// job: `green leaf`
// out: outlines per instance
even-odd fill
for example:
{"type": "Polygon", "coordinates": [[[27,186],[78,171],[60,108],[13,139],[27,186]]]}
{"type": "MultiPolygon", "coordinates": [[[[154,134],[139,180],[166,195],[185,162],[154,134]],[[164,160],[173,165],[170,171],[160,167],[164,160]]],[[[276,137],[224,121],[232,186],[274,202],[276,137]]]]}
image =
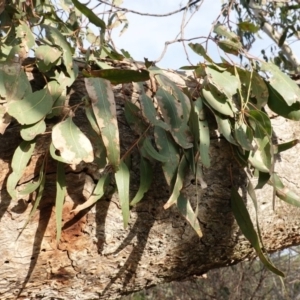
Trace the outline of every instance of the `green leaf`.
{"type": "Polygon", "coordinates": [[[193,51],[199,55],[203,57],[204,57],[205,60],[211,63],[213,63],[213,61],[207,54],[205,49],[201,44],[197,43],[190,43],[188,44],[193,51]]]}
{"type": "Polygon", "coordinates": [[[215,70],[214,68],[208,65],[205,69],[206,75],[207,73],[207,78],[208,82],[214,86],[218,91],[220,93],[224,94],[230,101],[232,98],[232,96],[236,94],[240,84],[238,78],[227,71],[220,72],[215,70]]]}
{"type": "Polygon", "coordinates": [[[242,22],[238,23],[238,26],[242,31],[254,33],[258,32],[260,28],[261,27],[257,26],[251,22],[247,21],[242,22]]]}
{"type": "Polygon", "coordinates": [[[34,139],[37,135],[44,133],[46,129],[46,124],[44,120],[43,119],[38,122],[34,124],[28,125],[23,125],[20,132],[22,139],[26,141],[30,141],[34,139]]]}
{"type": "Polygon", "coordinates": [[[295,139],[293,140],[285,143],[274,145],[273,146],[274,150],[274,154],[280,153],[284,151],[288,150],[293,147],[299,143],[299,139],[295,139]]]}
{"type": "Polygon", "coordinates": [[[169,124],[166,123],[159,119],[155,108],[153,102],[151,98],[147,96],[143,90],[143,86],[141,84],[140,89],[141,93],[139,98],[142,109],[142,112],[145,117],[152,125],[161,127],[162,128],[166,130],[169,130],[170,128],[169,124]]]}
{"type": "Polygon", "coordinates": [[[160,154],[166,157],[168,157],[168,161],[162,164],[162,168],[165,176],[165,178],[169,186],[173,186],[175,178],[177,172],[177,168],[180,160],[179,152],[179,148],[168,132],[167,132],[161,128],[156,126],[154,129],[155,142],[159,151],[160,154]]]}
{"type": "Polygon", "coordinates": [[[67,71],[70,76],[70,81],[68,85],[70,86],[71,84],[75,79],[77,75],[74,68],[73,67],[73,59],[72,50],[69,43],[67,42],[65,38],[60,31],[56,28],[43,24],[42,23],[41,28],[45,30],[47,39],[54,45],[58,46],[61,49],[65,67],[66,67],[67,71]]]}
{"type": "Polygon", "coordinates": [[[158,161],[162,162],[166,162],[170,159],[166,156],[162,155],[157,151],[156,150],[153,146],[149,138],[147,138],[149,137],[145,138],[143,144],[143,148],[149,156],[158,161]]]}
{"type": "Polygon", "coordinates": [[[255,188],[255,189],[259,189],[263,188],[263,186],[267,183],[268,183],[269,180],[271,175],[268,173],[263,172],[259,171],[258,172],[258,182],[255,188]]]}
{"type": "Polygon", "coordinates": [[[91,100],[93,110],[97,123],[102,135],[102,139],[107,151],[107,157],[110,163],[115,167],[119,166],[120,160],[120,152],[119,131],[117,122],[117,118],[116,107],[113,90],[109,81],[98,78],[85,78],[85,84],[89,97],[91,100]]]}
{"type": "Polygon", "coordinates": [[[253,247],[256,251],[261,261],[269,270],[278,275],[284,277],[284,274],[273,265],[270,261],[264,254],[262,250],[260,245],[258,236],[255,230],[249,214],[243,200],[237,191],[232,187],[231,196],[231,204],[233,213],[238,224],[243,234],[249,241],[253,247]]]}
{"type": "Polygon", "coordinates": [[[105,174],[98,180],[97,184],[94,189],[92,194],[90,196],[84,203],[79,205],[74,209],[70,212],[72,212],[76,214],[81,211],[93,205],[104,196],[106,189],[110,179],[109,174],[105,174]]]}
{"type": "Polygon", "coordinates": [[[57,242],[59,241],[61,236],[62,222],[62,218],[63,206],[66,194],[66,186],[65,175],[64,164],[59,162],[57,164],[57,168],[56,189],[56,196],[55,207],[56,227],[57,231],[56,238],[57,242]]]}
{"type": "Polygon", "coordinates": [[[46,89],[42,89],[44,90],[37,91],[31,94],[26,95],[23,100],[12,101],[8,103],[8,113],[16,119],[21,124],[33,124],[43,119],[48,112],[51,111],[52,105],[53,104],[52,99],[50,95],[46,89]]]}
{"type": "Polygon", "coordinates": [[[276,191],[276,195],[282,200],[294,206],[299,207],[300,207],[300,197],[284,185],[281,180],[276,173],[273,173],[271,178],[270,180],[276,191]]]}
{"type": "Polygon", "coordinates": [[[218,45],[224,52],[235,55],[237,56],[242,48],[242,44],[240,42],[236,42],[228,39],[225,39],[218,42],[218,45]]]}
{"type": "Polygon", "coordinates": [[[128,224],[130,214],[129,207],[129,189],[130,177],[130,173],[126,164],[122,161],[119,166],[119,168],[115,174],[116,185],[117,185],[120,203],[121,208],[123,217],[124,228],[126,228],[128,224]]]}
{"type": "Polygon", "coordinates": [[[58,48],[51,46],[53,47],[46,45],[40,45],[35,51],[35,55],[37,60],[36,62],[38,67],[41,72],[47,72],[52,69],[51,68],[55,66],[59,58],[61,57],[62,53],[58,48]]]}
{"type": "Polygon", "coordinates": [[[232,130],[232,125],[229,119],[227,118],[225,118],[225,119],[217,114],[214,114],[218,125],[218,131],[225,137],[227,141],[231,143],[231,144],[238,145],[238,144],[234,138],[233,139],[232,130]]]}
{"type": "Polygon", "coordinates": [[[153,171],[151,163],[146,159],[142,157],[141,156],[140,167],[140,183],[139,188],[135,196],[132,200],[130,204],[132,206],[138,203],[139,202],[143,199],[144,195],[149,189],[151,185],[153,177],[153,171]]]}
{"type": "Polygon", "coordinates": [[[282,47],[286,39],[289,28],[290,27],[286,27],[283,31],[279,39],[278,44],[279,47],[282,47]]]}
{"type": "Polygon", "coordinates": [[[198,97],[196,101],[194,101],[195,111],[198,117],[199,135],[199,141],[200,145],[199,147],[201,159],[202,164],[206,167],[210,167],[209,146],[210,148],[210,137],[208,123],[205,116],[203,108],[203,102],[202,98],[198,97]]]}
{"type": "Polygon", "coordinates": [[[124,110],[124,114],[127,122],[131,129],[136,132],[140,136],[144,134],[148,127],[142,116],[140,108],[139,108],[134,104],[128,101],[125,102],[124,110]]]}
{"type": "Polygon", "coordinates": [[[161,88],[158,88],[156,95],[157,100],[163,116],[165,122],[171,126],[171,130],[170,131],[175,141],[184,149],[190,148],[194,145],[190,142],[192,138],[189,129],[187,125],[183,120],[185,119],[183,109],[181,103],[178,103],[172,94],[161,88]]]}
{"type": "Polygon", "coordinates": [[[250,136],[251,132],[251,130],[246,124],[242,122],[236,121],[235,124],[234,136],[239,144],[243,149],[248,151],[253,150],[254,150],[254,148],[252,144],[252,136],[250,136]]]}
{"type": "Polygon", "coordinates": [[[177,207],[182,215],[183,215],[190,224],[192,227],[196,232],[199,237],[202,237],[203,235],[202,231],[201,230],[199,222],[195,213],[192,208],[189,200],[185,198],[182,194],[180,194],[177,200],[177,207]]]}
{"type": "Polygon", "coordinates": [[[21,191],[19,191],[20,196],[21,195],[28,195],[32,193],[40,186],[44,176],[44,161],[41,167],[38,180],[34,182],[30,182],[24,185],[24,189],[23,187],[21,191]]]}
{"type": "Polygon", "coordinates": [[[178,169],[175,183],[173,189],[172,193],[167,202],[164,206],[164,209],[166,209],[170,207],[177,202],[177,200],[183,187],[184,179],[185,178],[188,165],[187,161],[184,155],[182,157],[178,166],[178,169]]]}
{"type": "Polygon", "coordinates": [[[104,31],[106,28],[105,22],[98,17],[95,13],[84,4],[81,3],[77,0],[71,0],[75,7],[83,14],[87,17],[89,21],[98,27],[99,27],[104,31]]]}
{"type": "Polygon", "coordinates": [[[203,96],[208,104],[215,110],[220,113],[224,115],[232,117],[234,116],[233,112],[223,95],[218,94],[213,91],[205,90],[207,89],[202,89],[202,92],[203,96]]]}
{"type": "Polygon", "coordinates": [[[300,90],[296,82],[293,80],[287,75],[282,72],[275,64],[263,62],[261,68],[261,70],[266,72],[271,73],[271,78],[269,78],[269,83],[272,87],[274,89],[281,95],[288,106],[290,106],[295,103],[300,101],[300,90]]]}
{"type": "Polygon", "coordinates": [[[34,204],[30,213],[26,221],[19,234],[17,238],[18,239],[27,225],[34,215],[40,203],[41,199],[42,198],[45,186],[45,178],[46,180],[45,172],[43,172],[43,174],[40,186],[39,187],[36,197],[34,200],[34,204]]]}
{"type": "Polygon", "coordinates": [[[8,177],[7,182],[7,191],[12,198],[13,199],[17,198],[16,187],[18,182],[21,178],[24,173],[26,167],[32,155],[33,151],[35,147],[35,142],[29,141],[23,141],[17,148],[14,153],[11,164],[12,172],[8,177]]]}
{"type": "Polygon", "coordinates": [[[21,41],[21,47],[25,50],[27,54],[35,44],[35,38],[32,31],[24,21],[19,20],[20,24],[16,28],[16,37],[20,39],[21,41]]]}
{"type": "Polygon", "coordinates": [[[268,99],[268,105],[271,110],[277,114],[284,117],[292,120],[299,121],[300,119],[300,101],[295,102],[295,103],[290,106],[289,107],[285,100],[272,86],[268,84],[269,95],[270,95],[268,99]]]}
{"type": "Polygon", "coordinates": [[[176,100],[177,101],[179,107],[181,104],[182,113],[181,117],[181,121],[184,125],[188,122],[191,109],[191,104],[189,99],[186,94],[184,94],[180,88],[171,80],[166,76],[162,74],[157,74],[155,77],[161,87],[171,94],[176,100]]]}
{"type": "Polygon", "coordinates": [[[139,70],[114,69],[105,69],[101,70],[92,70],[88,73],[89,72],[84,72],[84,75],[88,77],[93,77],[106,79],[110,81],[113,84],[127,83],[136,82],[146,81],[150,79],[149,75],[149,71],[143,69],[139,70]]]}
{"type": "Polygon", "coordinates": [[[239,41],[240,39],[234,32],[230,32],[226,26],[219,23],[218,22],[215,26],[214,24],[213,32],[220,36],[222,36],[229,39],[233,41],[239,41]]]}
{"type": "Polygon", "coordinates": [[[64,162],[70,164],[74,165],[78,165],[82,161],[87,162],[92,162],[94,159],[93,148],[89,140],[80,130],[74,123],[71,117],[68,117],[67,119],[57,124],[53,127],[52,134],[52,142],[54,146],[60,153],[60,155],[64,162]]]}

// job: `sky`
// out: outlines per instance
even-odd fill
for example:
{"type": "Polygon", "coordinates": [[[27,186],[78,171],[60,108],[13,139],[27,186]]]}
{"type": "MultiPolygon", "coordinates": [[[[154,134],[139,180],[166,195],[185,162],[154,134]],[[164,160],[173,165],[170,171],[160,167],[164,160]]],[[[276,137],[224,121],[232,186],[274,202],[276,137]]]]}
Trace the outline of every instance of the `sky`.
{"type": "MultiPolygon", "coordinates": [[[[181,23],[183,12],[171,16],[158,18],[154,17],[141,16],[133,13],[127,13],[127,17],[129,21],[129,26],[127,30],[123,35],[119,36],[120,29],[116,29],[113,34],[113,39],[117,48],[127,50],[136,61],[143,61],[145,57],[151,60],[156,60],[160,57],[165,45],[165,41],[173,41],[180,31],[181,23]]],[[[185,29],[185,39],[201,36],[207,36],[211,29],[213,21],[219,16],[222,1],[217,1],[205,0],[200,9],[193,17],[185,29]]],[[[186,1],[174,0],[124,0],[122,7],[142,12],[160,14],[169,12],[180,8],[180,3],[186,3],[186,1]]],[[[167,68],[177,69],[185,65],[190,65],[186,58],[182,43],[169,44],[166,54],[158,64],[160,67],[167,68]]],[[[266,45],[266,39],[262,33],[264,41],[255,45],[251,52],[255,55],[260,55],[260,50],[272,43],[267,37],[268,43],[266,45]]],[[[219,56],[218,48],[213,43],[209,43],[208,54],[214,59],[219,60],[219,56]]],[[[195,64],[203,60],[187,46],[189,57],[192,63],[195,64]]],[[[191,41],[194,43],[201,42],[205,39],[191,41]]]]}

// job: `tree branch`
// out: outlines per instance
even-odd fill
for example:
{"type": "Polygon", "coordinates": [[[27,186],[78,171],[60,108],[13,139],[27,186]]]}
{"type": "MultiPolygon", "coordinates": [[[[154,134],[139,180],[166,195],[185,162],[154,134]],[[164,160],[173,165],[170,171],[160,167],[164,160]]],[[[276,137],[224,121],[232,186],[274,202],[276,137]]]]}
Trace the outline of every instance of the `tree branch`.
{"type": "MultiPolygon", "coordinates": [[[[274,42],[278,45],[281,34],[277,31],[274,28],[263,15],[261,12],[253,2],[253,0],[251,0],[249,4],[249,7],[252,11],[254,15],[257,19],[261,20],[262,24],[263,24],[261,28],[274,42]]],[[[284,42],[282,46],[280,47],[283,53],[287,58],[292,65],[297,73],[300,73],[300,61],[298,57],[294,54],[292,49],[290,47],[287,42],[284,42]]]]}
{"type": "Polygon", "coordinates": [[[164,14],[157,14],[145,13],[133,10],[128,9],[126,8],[122,8],[113,4],[107,2],[102,0],[99,0],[99,2],[107,5],[117,9],[117,10],[122,11],[126,13],[132,13],[144,16],[159,17],[164,17],[173,15],[185,10],[186,10],[201,1],[203,0],[196,0],[192,2],[188,3],[183,7],[177,10],[164,14]]]}

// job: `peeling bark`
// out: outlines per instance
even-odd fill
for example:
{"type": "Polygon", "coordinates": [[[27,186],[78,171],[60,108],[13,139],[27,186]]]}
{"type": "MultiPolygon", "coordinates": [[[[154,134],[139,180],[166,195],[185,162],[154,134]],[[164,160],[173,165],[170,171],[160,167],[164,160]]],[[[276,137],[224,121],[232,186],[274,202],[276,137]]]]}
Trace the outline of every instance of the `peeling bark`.
{"type": "MultiPolygon", "coordinates": [[[[0,176],[1,196],[0,209],[0,242],[1,252],[0,299],[98,299],[115,299],[122,295],[168,281],[181,280],[193,275],[201,275],[213,268],[231,265],[255,256],[253,249],[241,234],[234,220],[230,206],[231,173],[234,185],[240,190],[253,218],[255,213],[250,200],[246,196],[245,187],[246,179],[243,171],[235,161],[229,144],[219,136],[211,121],[211,168],[203,170],[208,187],[204,190],[199,190],[200,197],[199,218],[204,236],[200,239],[189,225],[174,207],[164,211],[163,206],[169,196],[169,190],[158,163],[156,167],[155,179],[150,190],[143,201],[131,210],[131,218],[128,228],[124,230],[120,207],[117,194],[113,194],[97,202],[93,207],[75,215],[69,212],[77,205],[85,201],[84,195],[89,194],[97,179],[97,168],[92,164],[82,164],[75,170],[66,168],[67,188],[67,195],[63,211],[63,228],[61,241],[56,243],[55,210],[55,162],[50,160],[48,164],[45,192],[37,213],[18,239],[17,238],[32,207],[31,197],[12,201],[5,190],[5,183],[10,170],[9,164],[15,149],[20,142],[18,126],[10,126],[4,135],[0,137],[0,176]]],[[[272,190],[267,188],[259,192],[259,219],[266,249],[271,252],[300,243],[300,226],[298,209],[277,201],[276,210],[272,211],[272,190]]],[[[278,156],[276,168],[287,184],[297,192],[299,191],[300,161],[298,155],[299,145],[289,151],[278,156]]],[[[45,148],[49,142],[49,135],[40,138],[35,152],[18,188],[38,174],[45,148]]],[[[298,123],[289,122],[281,118],[274,118],[273,123],[280,143],[299,136],[300,130],[298,123]]],[[[136,136],[124,123],[120,112],[119,122],[123,152],[131,146],[136,136]]],[[[132,162],[133,166],[131,188],[133,193],[137,190],[139,178],[137,164],[138,156],[133,152],[132,162]]],[[[80,78],[74,85],[70,101],[78,101],[86,92],[80,78]]],[[[121,112],[124,97],[134,97],[131,91],[117,86],[114,91],[121,112]]],[[[193,183],[192,177],[187,174],[186,181],[186,191],[194,206],[196,203],[196,187],[193,183]]],[[[75,121],[84,132],[88,125],[79,109],[75,121]]]]}

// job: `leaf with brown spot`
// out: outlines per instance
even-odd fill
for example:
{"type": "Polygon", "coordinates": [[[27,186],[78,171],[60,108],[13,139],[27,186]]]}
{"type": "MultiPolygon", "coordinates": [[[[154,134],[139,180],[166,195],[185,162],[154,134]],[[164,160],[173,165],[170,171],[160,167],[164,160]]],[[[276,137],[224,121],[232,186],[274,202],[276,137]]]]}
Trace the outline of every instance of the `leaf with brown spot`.
{"type": "Polygon", "coordinates": [[[85,84],[90,100],[91,98],[92,107],[98,126],[101,132],[103,142],[106,148],[107,153],[107,157],[109,161],[113,166],[118,167],[120,160],[120,154],[119,131],[117,121],[116,107],[113,90],[109,81],[99,78],[85,78],[85,84]]]}
{"type": "Polygon", "coordinates": [[[83,161],[88,163],[94,160],[93,148],[89,140],[80,130],[74,123],[70,117],[65,120],[66,121],[61,122],[53,127],[52,136],[52,141],[55,148],[60,151],[60,155],[64,162],[69,164],[76,165],[83,161]]]}

